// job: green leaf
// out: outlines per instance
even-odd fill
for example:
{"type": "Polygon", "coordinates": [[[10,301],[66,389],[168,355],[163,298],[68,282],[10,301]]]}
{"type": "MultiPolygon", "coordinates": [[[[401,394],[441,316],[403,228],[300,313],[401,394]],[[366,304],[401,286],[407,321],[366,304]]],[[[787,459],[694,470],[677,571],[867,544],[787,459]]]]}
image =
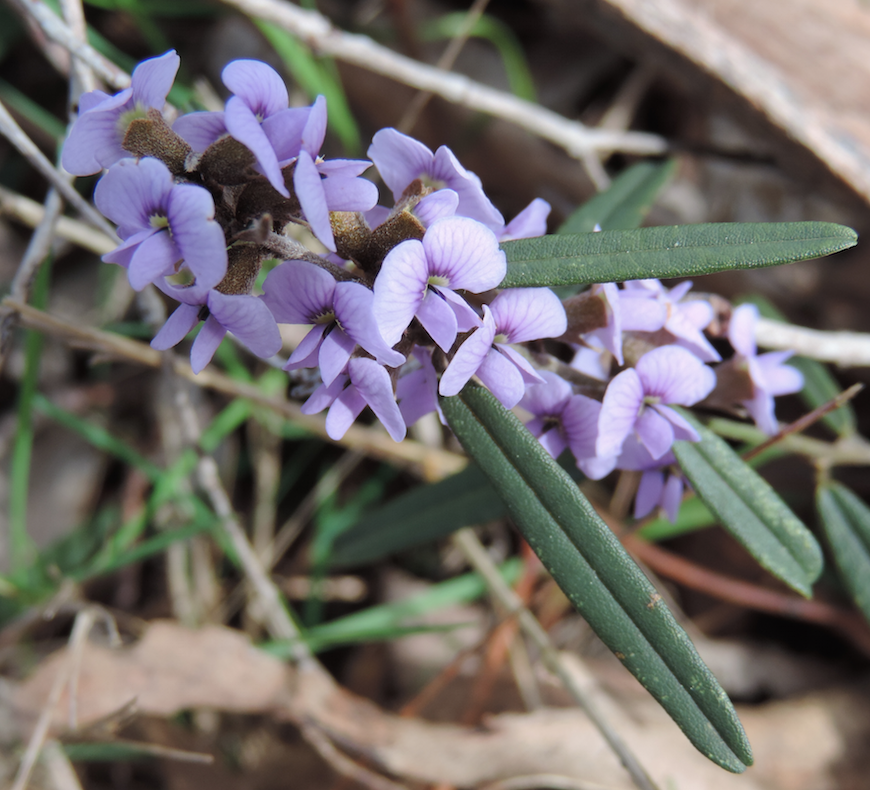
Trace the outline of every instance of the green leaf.
{"type": "Polygon", "coordinates": [[[529,287],[616,282],[647,278],[664,278],[703,275],[725,270],[758,268],[824,256],[854,246],[858,235],[847,227],[825,222],[794,222],[790,223],[723,223],[645,228],[632,230],[614,230],[572,235],[554,235],[503,242],[501,247],[507,255],[508,267],[507,274],[500,287],[529,287]]]}
{"type": "Polygon", "coordinates": [[[683,471],[699,496],[727,529],[764,568],[806,597],[812,597],[811,583],[818,578],[823,566],[822,552],[816,539],[766,482],[737,455],[728,444],[682,409],[681,413],[701,435],[701,442],[678,441],[673,444],[673,451],[683,471]]]}
{"type": "MultiPolygon", "coordinates": [[[[788,364],[798,369],[804,376],[804,387],[798,395],[810,409],[814,409],[831,401],[842,392],[842,388],[826,366],[818,361],[804,357],[794,356],[788,360],[788,364]]],[[[824,415],[821,420],[838,435],[844,437],[854,435],[857,431],[857,419],[851,403],[847,402],[835,410],[824,415]]],[[[788,323],[788,318],[763,296],[754,294],[738,301],[754,303],[759,309],[760,314],[764,317],[788,323]]]]}
{"type": "Polygon", "coordinates": [[[620,173],[606,190],[596,195],[573,212],[558,229],[558,235],[590,233],[598,226],[601,230],[628,229],[638,228],[651,208],[656,197],[661,189],[672,177],[676,167],[676,160],[668,160],[660,162],[645,161],[638,163],[620,173]]]}
{"type": "Polygon", "coordinates": [[[837,482],[830,481],[817,488],[816,501],[819,518],[833,553],[833,558],[842,578],[854,601],[861,610],[865,618],[870,622],[870,508],[848,488],[837,482]]]}
{"type": "Polygon", "coordinates": [[[597,634],[660,703],[698,749],[716,763],[730,771],[740,772],[753,761],[749,744],[730,701],[652,585],[582,494],[576,484],[511,412],[505,410],[490,392],[472,383],[457,396],[440,401],[449,426],[488,477],[504,501],[514,521],[561,588],[597,634]]]}
{"type": "Polygon", "coordinates": [[[470,465],[460,472],[436,483],[415,488],[366,515],[335,541],[330,563],[332,567],[364,564],[417,545],[436,540],[458,529],[501,517],[504,513],[503,503],[478,467],[470,465]]]}

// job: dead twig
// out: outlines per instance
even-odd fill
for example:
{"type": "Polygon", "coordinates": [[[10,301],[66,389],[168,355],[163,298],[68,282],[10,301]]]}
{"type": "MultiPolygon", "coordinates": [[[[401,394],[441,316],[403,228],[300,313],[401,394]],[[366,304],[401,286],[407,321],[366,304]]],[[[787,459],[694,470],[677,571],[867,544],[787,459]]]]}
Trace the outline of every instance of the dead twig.
{"type": "Polygon", "coordinates": [[[300,726],[301,733],[305,739],[336,772],[345,777],[359,783],[372,790],[407,790],[406,785],[395,783],[357,763],[339,751],[322,731],[311,723],[300,726]]]}
{"type": "MultiPolygon", "coordinates": [[[[91,349],[104,355],[129,361],[156,369],[163,365],[163,353],[167,354],[175,374],[199,386],[234,397],[240,397],[269,409],[325,441],[333,442],[326,433],[324,419],[320,416],[302,414],[299,404],[267,395],[254,385],[236,381],[217,371],[208,369],[194,375],[187,360],[169,352],[156,351],[146,344],[109,332],[84,326],[7,297],[0,303],[0,307],[18,313],[22,326],[38,330],[58,338],[70,345],[91,349]]],[[[396,443],[383,430],[353,425],[337,444],[403,467],[426,479],[438,479],[461,470],[467,463],[466,457],[448,451],[431,448],[409,439],[396,443]]]]}
{"type": "MultiPolygon", "coordinates": [[[[559,679],[577,703],[584,711],[625,767],[637,787],[646,790],[655,790],[656,786],[631,750],[603,715],[593,697],[593,693],[578,681],[577,673],[568,668],[550,641],[549,637],[532,613],[524,607],[515,592],[505,583],[492,560],[472,530],[466,528],[454,533],[452,540],[469,562],[484,579],[490,592],[507,613],[516,615],[522,629],[540,651],[544,663],[559,679]]],[[[587,675],[590,683],[592,677],[587,675]]]]}
{"type": "MultiPolygon", "coordinates": [[[[104,254],[115,248],[117,242],[86,223],[64,216],[59,216],[55,226],[55,236],[100,255],[104,254]]],[[[45,216],[45,206],[39,203],[0,186],[0,213],[32,228],[40,226],[45,216]]]]}
{"type": "MultiPolygon", "coordinates": [[[[466,13],[460,30],[452,38],[437,62],[436,67],[444,71],[451,71],[473,28],[484,12],[490,0],[475,0],[466,13]]],[[[401,131],[408,134],[412,131],[420,115],[433,96],[432,91],[421,91],[412,100],[396,127],[401,131]]]]}
{"type": "Polygon", "coordinates": [[[793,325],[760,317],[756,325],[755,338],[759,346],[770,349],[793,350],[797,355],[832,363],[842,367],[870,367],[870,334],[864,333],[822,331],[793,325]]]}
{"type": "Polygon", "coordinates": [[[742,607],[825,626],[840,633],[864,654],[870,656],[870,630],[858,613],[815,600],[809,600],[793,595],[785,594],[733,578],[701,566],[662,548],[632,535],[624,535],[621,540],[626,549],[637,559],[659,575],[716,598],[742,607]]]}
{"type": "Polygon", "coordinates": [[[1,101],[0,104],[0,132],[25,158],[61,195],[72,207],[117,244],[119,240],[112,225],[72,187],[67,175],[54,166],[17,123],[1,101]]]}
{"type": "Polygon", "coordinates": [[[293,34],[318,54],[334,58],[421,90],[431,92],[452,103],[508,121],[563,148],[572,156],[579,157],[588,152],[617,152],[652,155],[665,153],[669,147],[667,141],[653,134],[589,128],[536,104],[481,84],[461,75],[444,71],[398,54],[361,35],[347,33],[335,27],[322,15],[279,0],[222,0],[225,4],[253,17],[272,23],[293,34]]]}
{"type": "Polygon", "coordinates": [[[45,742],[63,691],[69,685],[71,725],[75,728],[75,684],[85,643],[90,632],[97,620],[109,617],[100,607],[88,606],[77,614],[68,643],[68,654],[61,668],[56,674],[49,694],[32,733],[10,790],[23,790],[27,785],[45,742]]]}

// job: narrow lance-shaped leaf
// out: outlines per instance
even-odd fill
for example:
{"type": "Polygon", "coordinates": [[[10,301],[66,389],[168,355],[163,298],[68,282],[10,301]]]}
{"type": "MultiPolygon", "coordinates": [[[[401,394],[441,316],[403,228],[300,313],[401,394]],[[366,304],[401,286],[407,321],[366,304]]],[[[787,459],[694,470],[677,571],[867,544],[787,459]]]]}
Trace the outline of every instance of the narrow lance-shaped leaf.
{"type": "Polygon", "coordinates": [[[816,497],[817,508],[820,521],[832,550],[834,561],[847,588],[866,619],[870,622],[870,508],[849,489],[841,484],[832,481],[819,486],[816,497]]]}
{"type": "MultiPolygon", "coordinates": [[[[464,527],[502,518],[505,514],[505,505],[479,467],[470,463],[465,469],[438,482],[416,487],[367,513],[349,529],[336,539],[329,562],[332,567],[354,566],[371,563],[391,554],[438,540],[464,527]]],[[[576,479],[583,477],[569,453],[565,453],[567,472],[576,479]]]]}
{"type": "Polygon", "coordinates": [[[692,417],[683,409],[681,413],[701,435],[701,442],[674,442],[673,451],[683,471],[700,497],[720,520],[725,529],[741,543],[764,568],[806,597],[812,595],[811,584],[818,578],[823,566],[822,552],[815,538],[767,483],[740,458],[727,443],[692,417]]]}
{"type": "Polygon", "coordinates": [[[790,223],[724,223],[644,228],[632,230],[615,230],[573,235],[555,235],[504,242],[501,246],[507,256],[508,270],[501,287],[558,286],[583,283],[621,282],[634,279],[682,277],[708,274],[724,270],[758,268],[820,257],[854,246],[858,236],[853,230],[837,224],[820,222],[794,222],[790,223]]]}
{"type": "Polygon", "coordinates": [[[631,166],[617,176],[606,190],[594,196],[572,213],[558,229],[557,234],[575,234],[592,232],[597,225],[601,230],[630,229],[639,227],[661,189],[671,178],[675,170],[676,159],[662,162],[643,161],[631,166]]]}
{"type": "Polygon", "coordinates": [[[404,549],[440,538],[460,528],[501,517],[504,513],[504,505],[478,466],[471,464],[460,472],[436,483],[415,488],[362,517],[356,524],[337,538],[329,564],[334,567],[364,564],[404,549]]]}
{"type": "Polygon", "coordinates": [[[443,412],[449,424],[465,448],[491,480],[520,530],[564,592],[610,649],[660,703],[700,751],[727,770],[739,772],[752,762],[751,750],[730,701],[656,591],[582,494],[567,473],[551,458],[520,421],[483,388],[470,383],[458,396],[441,400],[443,412]]]}

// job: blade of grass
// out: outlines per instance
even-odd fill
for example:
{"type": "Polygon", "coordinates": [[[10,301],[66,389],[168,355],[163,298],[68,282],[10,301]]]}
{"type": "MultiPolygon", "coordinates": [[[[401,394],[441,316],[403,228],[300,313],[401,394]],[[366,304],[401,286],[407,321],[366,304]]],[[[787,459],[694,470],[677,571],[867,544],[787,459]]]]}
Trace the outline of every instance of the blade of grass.
{"type": "MultiPolygon", "coordinates": [[[[306,629],[303,639],[315,653],[325,648],[364,640],[393,638],[401,629],[408,629],[408,620],[451,606],[470,603],[482,597],[487,591],[486,583],[478,573],[469,573],[449,580],[434,584],[426,591],[412,596],[404,600],[373,606],[358,612],[306,629]]],[[[522,560],[515,558],[504,563],[500,568],[501,576],[512,585],[519,577],[522,571],[522,560]]],[[[262,649],[280,657],[286,657],[288,646],[284,641],[276,641],[260,645],[262,649]]]]}
{"type": "MultiPolygon", "coordinates": [[[[9,545],[12,568],[28,567],[36,557],[35,545],[27,530],[27,512],[34,433],[32,418],[33,401],[36,394],[44,336],[35,330],[26,330],[24,345],[25,367],[19,390],[16,431],[11,457],[9,500],[9,545]]],[[[43,310],[47,303],[52,263],[51,257],[45,259],[38,269],[32,292],[32,305],[43,310]]]]}

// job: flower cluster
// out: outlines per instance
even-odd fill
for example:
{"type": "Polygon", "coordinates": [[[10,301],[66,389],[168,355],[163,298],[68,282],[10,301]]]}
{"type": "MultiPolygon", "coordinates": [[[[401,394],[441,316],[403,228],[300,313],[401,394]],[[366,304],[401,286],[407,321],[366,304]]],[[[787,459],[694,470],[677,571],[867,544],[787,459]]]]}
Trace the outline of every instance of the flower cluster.
{"type": "Polygon", "coordinates": [[[158,350],[175,346],[202,322],[190,353],[193,370],[203,370],[228,331],[258,357],[273,357],[282,347],[279,323],[311,327],[283,368],[319,368],[321,382],[302,407],[305,414],[325,410],[328,435],[339,439],[367,405],[397,442],[422,415],[438,410],[438,398],[456,395],[475,376],[508,408],[519,406],[531,415],[527,426],[554,458],[569,448],[582,472],[597,480],[615,469],[642,471],[635,512],[640,517],[661,504],[673,519],[683,491],[670,448],[675,440],[698,440],[696,433],[672,406],[693,406],[718,392],[718,404],[747,410],[765,431],[775,431],[772,396],[798,390],[801,376],[780,355],[757,355],[752,337],[752,308],[735,310],[728,335],[736,354],[718,367],[729,388],[717,387],[717,372],[708,364],[722,359],[704,333],[715,317],[710,301],[689,295],[690,282],[668,289],[656,280],[597,285],[562,302],[550,288],[498,289],[507,271],[501,241],[544,235],[550,206],[538,198],[508,224],[486,195],[480,181],[444,146],[435,151],[391,128],[377,132],[368,151],[369,160],[325,160],[320,153],[326,131],[326,102],[321,96],[308,108],[289,107],[287,90],[277,73],[261,62],[240,59],[227,65],[221,77],[230,94],[222,112],[195,112],[167,121],[166,99],[179,65],[172,51],[138,65],[130,88],[112,97],[97,91],[82,97],[79,116],[64,147],[62,163],[74,175],[88,175],[108,169],[96,188],[95,204],[117,226],[122,243],[103,258],[126,268],[131,286],[139,291],[151,283],[180,304],[151,342],[158,350]],[[377,186],[361,176],[373,164],[392,195],[393,207],[379,206],[377,186]],[[293,231],[306,227],[326,250],[318,254],[295,240],[293,231]],[[259,295],[254,290],[265,260],[283,261],[268,272],[259,295]]]}

